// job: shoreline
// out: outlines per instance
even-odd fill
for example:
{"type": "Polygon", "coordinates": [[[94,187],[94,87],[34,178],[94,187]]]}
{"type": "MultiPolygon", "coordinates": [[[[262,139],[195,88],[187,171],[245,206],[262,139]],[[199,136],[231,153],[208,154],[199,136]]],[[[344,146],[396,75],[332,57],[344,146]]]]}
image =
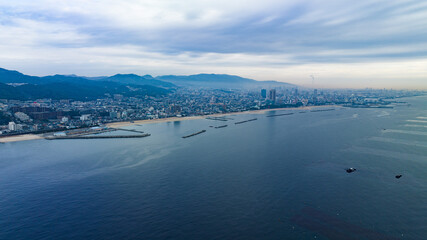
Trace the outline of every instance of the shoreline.
{"type": "MultiPolygon", "coordinates": [[[[309,110],[317,108],[335,107],[343,107],[340,105],[323,105],[321,106],[310,106],[300,107],[284,108],[266,109],[254,110],[239,112],[225,113],[221,113],[205,115],[194,116],[182,117],[172,117],[156,119],[136,120],[132,122],[128,121],[108,123],[104,125],[110,128],[117,128],[121,127],[137,125],[142,124],[148,124],[159,123],[180,121],[195,120],[204,119],[208,117],[219,117],[235,115],[250,114],[261,114],[272,111],[295,110],[309,110]]],[[[12,136],[0,137],[0,143],[17,142],[23,141],[45,139],[42,135],[33,134],[29,133],[29,134],[18,135],[12,136]]]]}
{"type": "Polygon", "coordinates": [[[193,120],[204,119],[208,117],[219,117],[235,115],[250,114],[262,114],[266,112],[274,111],[293,110],[309,110],[317,108],[334,107],[343,107],[340,105],[324,105],[320,106],[310,106],[300,107],[284,108],[266,109],[254,110],[239,112],[225,113],[221,113],[205,115],[196,116],[180,117],[173,117],[157,119],[138,120],[132,121],[134,122],[127,121],[111,123],[106,124],[106,126],[114,128],[142,124],[147,124],[158,123],[169,122],[182,121],[193,120]]]}

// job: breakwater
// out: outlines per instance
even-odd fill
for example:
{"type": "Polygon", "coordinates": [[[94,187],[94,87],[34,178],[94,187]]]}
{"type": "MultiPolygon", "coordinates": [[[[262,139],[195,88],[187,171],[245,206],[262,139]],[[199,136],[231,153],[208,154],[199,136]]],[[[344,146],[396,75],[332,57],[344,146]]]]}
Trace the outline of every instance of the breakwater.
{"type": "Polygon", "coordinates": [[[93,136],[68,136],[46,137],[45,139],[49,140],[53,140],[76,139],[104,139],[123,138],[141,138],[150,136],[150,134],[141,134],[139,135],[120,135],[110,136],[112,135],[106,136],[99,136],[101,135],[93,136]]]}
{"type": "Polygon", "coordinates": [[[269,115],[265,117],[274,117],[281,116],[292,115],[295,113],[283,113],[285,114],[281,114],[269,115]]]}
{"type": "Polygon", "coordinates": [[[117,128],[113,128],[111,129],[125,131],[139,133],[145,133],[142,131],[140,131],[132,129],[117,128]]]}
{"type": "Polygon", "coordinates": [[[224,117],[207,117],[206,119],[210,120],[223,121],[227,121],[229,120],[224,117]]]}
{"type": "Polygon", "coordinates": [[[201,130],[201,131],[188,135],[181,137],[183,138],[187,138],[198,135],[199,134],[206,132],[206,130],[201,130]]]}
{"type": "Polygon", "coordinates": [[[392,109],[395,107],[391,106],[384,106],[380,105],[380,106],[375,105],[377,106],[369,105],[343,105],[344,107],[353,108],[385,108],[392,109]]]}
{"type": "Polygon", "coordinates": [[[255,119],[244,120],[246,121],[235,122],[235,124],[240,124],[248,122],[257,120],[257,118],[253,118],[255,119]]]}
{"type": "Polygon", "coordinates": [[[333,111],[336,109],[332,108],[334,109],[326,109],[312,110],[309,112],[322,112],[329,111],[333,111]]]}

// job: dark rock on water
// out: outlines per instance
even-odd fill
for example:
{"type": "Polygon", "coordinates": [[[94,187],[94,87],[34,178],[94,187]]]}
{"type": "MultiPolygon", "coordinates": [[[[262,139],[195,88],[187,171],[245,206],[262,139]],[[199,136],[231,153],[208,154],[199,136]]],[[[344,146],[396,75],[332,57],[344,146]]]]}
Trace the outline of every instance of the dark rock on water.
{"type": "Polygon", "coordinates": [[[403,176],[399,174],[400,175],[396,175],[395,178],[399,179],[400,178],[403,176]]]}

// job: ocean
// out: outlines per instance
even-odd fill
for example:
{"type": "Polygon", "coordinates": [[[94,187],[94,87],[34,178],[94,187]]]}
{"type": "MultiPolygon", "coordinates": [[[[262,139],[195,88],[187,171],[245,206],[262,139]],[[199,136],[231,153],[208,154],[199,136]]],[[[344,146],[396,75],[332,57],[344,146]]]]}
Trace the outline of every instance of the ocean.
{"type": "Polygon", "coordinates": [[[130,139],[55,140],[39,140],[0,144],[0,239],[239,239],[427,239],[427,96],[398,99],[411,105],[400,104],[392,109],[384,108],[372,109],[338,108],[329,111],[295,110],[279,110],[256,114],[229,115],[225,121],[202,119],[128,126],[124,127],[150,133],[151,137],[130,139]],[[188,138],[181,137],[202,130],[207,132],[188,138]],[[234,123],[254,118],[258,120],[238,124],[234,123]],[[345,172],[350,167],[357,169],[352,173],[345,172]],[[228,125],[222,128],[213,128],[221,125],[228,125]],[[394,178],[401,173],[401,179],[394,178]]]}

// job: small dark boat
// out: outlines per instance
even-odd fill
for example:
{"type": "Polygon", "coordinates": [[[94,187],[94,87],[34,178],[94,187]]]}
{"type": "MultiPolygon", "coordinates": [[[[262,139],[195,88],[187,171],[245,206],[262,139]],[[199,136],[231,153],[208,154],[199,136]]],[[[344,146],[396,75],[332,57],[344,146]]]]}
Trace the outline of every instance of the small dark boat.
{"type": "Polygon", "coordinates": [[[347,169],[346,170],[347,173],[351,173],[357,170],[354,168],[349,168],[347,169]]]}
{"type": "Polygon", "coordinates": [[[397,175],[394,177],[398,179],[402,177],[402,175],[400,174],[398,175],[397,175]]]}

